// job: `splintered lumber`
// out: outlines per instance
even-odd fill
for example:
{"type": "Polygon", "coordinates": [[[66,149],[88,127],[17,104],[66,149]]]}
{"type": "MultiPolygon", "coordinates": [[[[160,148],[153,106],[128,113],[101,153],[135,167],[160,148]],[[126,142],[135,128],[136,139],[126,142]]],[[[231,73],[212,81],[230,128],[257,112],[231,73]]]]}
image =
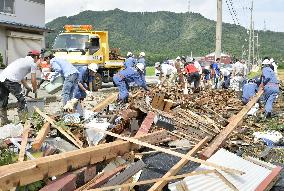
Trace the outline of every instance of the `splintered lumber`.
{"type": "Polygon", "coordinates": [[[99,191],[112,190],[120,188],[129,187],[154,183],[160,181],[168,181],[180,179],[187,177],[199,175],[206,174],[214,173],[214,170],[205,170],[203,171],[196,171],[180,175],[172,176],[165,178],[159,178],[148,180],[141,181],[134,183],[129,183],[120,185],[105,187],[103,187],[95,189],[90,189],[90,191],[99,191]]]}
{"type": "Polygon", "coordinates": [[[44,141],[50,129],[51,124],[48,122],[46,122],[40,130],[37,135],[32,145],[33,150],[37,151],[41,148],[42,144],[44,141]]]}
{"type": "MultiPolygon", "coordinates": [[[[168,177],[176,175],[189,161],[188,159],[184,158],[182,158],[179,162],[170,169],[163,177],[164,179],[168,177]]],[[[196,146],[185,155],[191,157],[193,156],[211,139],[208,137],[206,137],[196,145],[194,145],[196,146]]],[[[162,190],[162,189],[167,183],[167,181],[165,180],[157,182],[147,191],[158,191],[162,190]]]]}
{"type": "Polygon", "coordinates": [[[110,104],[117,100],[118,94],[118,92],[112,94],[106,98],[101,102],[97,104],[93,110],[93,112],[99,112],[109,105],[110,104]]]}
{"type": "Polygon", "coordinates": [[[171,109],[174,103],[172,100],[165,99],[164,102],[165,100],[165,105],[164,110],[165,112],[169,112],[171,109]]]}
{"type": "Polygon", "coordinates": [[[20,149],[18,161],[21,162],[25,161],[24,160],[24,156],[26,151],[26,146],[28,141],[28,137],[30,129],[30,126],[31,124],[29,120],[28,119],[25,123],[23,132],[21,144],[20,149]]]}
{"type": "Polygon", "coordinates": [[[154,120],[155,114],[154,112],[149,112],[143,121],[138,131],[135,136],[136,137],[138,137],[144,134],[147,134],[149,131],[151,127],[154,120]]]}
{"type": "MultiPolygon", "coordinates": [[[[74,170],[85,166],[94,164],[120,156],[130,152],[134,146],[129,142],[119,140],[121,141],[110,142],[112,143],[101,144],[94,147],[90,147],[68,152],[36,159],[19,163],[9,164],[11,165],[0,166],[0,188],[4,190],[8,190],[13,187],[26,185],[43,179],[48,177],[57,176],[62,174],[68,171],[74,170]]],[[[147,139],[152,140],[151,134],[147,134],[147,139]]],[[[144,136],[138,138],[140,139],[144,138],[144,136]]],[[[156,137],[156,134],[152,135],[156,137]]]]}
{"type": "Polygon", "coordinates": [[[71,136],[70,133],[66,132],[62,127],[56,125],[54,120],[50,117],[45,114],[39,109],[35,107],[35,111],[40,115],[55,128],[61,133],[76,146],[79,148],[83,148],[81,142],[79,142],[73,138],[75,136],[71,136]]]}
{"type": "Polygon", "coordinates": [[[143,142],[137,139],[128,137],[124,137],[120,135],[108,131],[104,131],[94,127],[93,130],[95,131],[102,132],[106,134],[123,140],[128,141],[132,143],[150,148],[154,150],[158,151],[175,156],[182,158],[188,159],[190,161],[198,163],[224,171],[231,174],[237,174],[241,175],[245,173],[244,172],[234,169],[228,168],[209,162],[196,158],[189,156],[187,156],[184,154],[167,149],[163,148],[153,145],[149,144],[150,143],[143,142]]]}
{"type": "Polygon", "coordinates": [[[224,143],[229,136],[235,129],[240,123],[246,115],[259,99],[263,93],[263,89],[260,89],[256,95],[247,103],[239,113],[231,118],[229,123],[214,139],[211,144],[211,145],[208,146],[202,154],[201,152],[201,158],[206,159],[207,159],[213,155],[224,143]]]}

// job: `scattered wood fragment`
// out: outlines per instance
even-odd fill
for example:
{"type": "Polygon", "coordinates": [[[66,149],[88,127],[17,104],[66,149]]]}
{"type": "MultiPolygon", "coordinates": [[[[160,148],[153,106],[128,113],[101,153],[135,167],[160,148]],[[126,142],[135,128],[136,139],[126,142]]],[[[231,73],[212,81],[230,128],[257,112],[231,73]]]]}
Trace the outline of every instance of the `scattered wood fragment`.
{"type": "Polygon", "coordinates": [[[83,144],[79,142],[74,139],[74,135],[72,136],[71,137],[69,132],[68,134],[62,127],[56,125],[54,120],[50,117],[45,114],[39,109],[35,107],[35,111],[40,115],[55,128],[61,133],[76,146],[79,148],[83,148],[82,145],[83,144]]]}
{"type": "Polygon", "coordinates": [[[229,136],[232,133],[242,120],[243,118],[250,110],[255,104],[261,96],[263,93],[263,89],[260,89],[256,95],[248,102],[246,106],[244,106],[242,110],[236,115],[232,118],[230,119],[229,123],[214,139],[209,147],[207,147],[205,151],[201,154],[201,158],[206,159],[207,159],[215,153],[226,140],[229,136]]]}
{"type": "Polygon", "coordinates": [[[33,150],[37,151],[41,148],[42,144],[44,141],[50,129],[51,124],[49,123],[51,122],[46,122],[40,130],[37,135],[33,143],[32,142],[32,146],[33,150]]]}
{"type": "Polygon", "coordinates": [[[118,92],[112,94],[106,98],[101,102],[97,104],[93,110],[95,112],[99,112],[109,105],[110,104],[117,100],[118,94],[118,92]]]}
{"type": "Polygon", "coordinates": [[[24,127],[23,133],[22,135],[22,139],[20,149],[18,161],[21,162],[25,161],[24,160],[24,158],[26,150],[26,146],[28,141],[28,137],[30,129],[31,124],[29,120],[26,120],[24,127]]]}

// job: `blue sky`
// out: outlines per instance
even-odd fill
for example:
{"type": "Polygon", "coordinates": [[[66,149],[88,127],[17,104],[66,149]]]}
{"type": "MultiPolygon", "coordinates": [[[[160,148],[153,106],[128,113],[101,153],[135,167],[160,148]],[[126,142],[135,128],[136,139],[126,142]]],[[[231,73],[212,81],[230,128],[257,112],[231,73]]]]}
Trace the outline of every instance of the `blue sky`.
{"type": "MultiPolygon", "coordinates": [[[[46,23],[60,16],[69,16],[74,15],[84,10],[94,10],[96,11],[109,10],[117,8],[127,11],[135,12],[156,11],[187,12],[189,5],[188,0],[59,0],[46,0],[46,23]]],[[[255,29],[264,30],[264,20],[266,23],[266,29],[279,32],[284,32],[284,0],[254,0],[254,9],[253,16],[255,25],[255,29]]],[[[251,5],[251,0],[228,0],[223,0],[223,21],[229,23],[234,23],[226,2],[230,5],[230,1],[232,2],[238,19],[241,25],[247,28],[249,25],[250,13],[249,8],[251,5]]],[[[190,0],[190,11],[200,13],[207,18],[214,20],[216,20],[216,0],[190,0]]]]}

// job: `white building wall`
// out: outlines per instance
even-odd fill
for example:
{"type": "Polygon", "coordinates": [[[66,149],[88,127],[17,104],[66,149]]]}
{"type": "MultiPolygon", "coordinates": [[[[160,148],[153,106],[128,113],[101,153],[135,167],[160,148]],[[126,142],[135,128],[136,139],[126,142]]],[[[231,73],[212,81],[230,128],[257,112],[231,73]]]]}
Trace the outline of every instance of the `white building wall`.
{"type": "Polygon", "coordinates": [[[46,26],[45,25],[45,5],[31,1],[25,0],[15,0],[15,13],[14,15],[2,13],[0,11],[0,20],[6,21],[19,23],[28,25],[32,25],[42,27],[46,26]]]}

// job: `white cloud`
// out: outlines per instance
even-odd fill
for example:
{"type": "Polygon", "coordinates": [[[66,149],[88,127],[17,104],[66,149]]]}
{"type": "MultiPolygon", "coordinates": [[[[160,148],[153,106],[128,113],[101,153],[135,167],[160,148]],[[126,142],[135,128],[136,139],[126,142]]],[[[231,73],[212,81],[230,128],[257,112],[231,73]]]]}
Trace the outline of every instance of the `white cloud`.
{"type": "MultiPolygon", "coordinates": [[[[103,0],[46,0],[46,23],[60,16],[71,16],[77,14],[81,11],[86,10],[102,11],[103,10],[111,10],[117,8],[127,11],[133,12],[156,11],[161,11],[184,12],[188,11],[188,0],[103,0]]],[[[284,31],[284,26],[283,22],[280,22],[280,18],[284,18],[284,14],[278,6],[281,0],[275,0],[275,5],[271,4],[271,0],[260,0],[255,2],[255,9],[254,14],[256,29],[263,29],[263,23],[265,19],[269,30],[284,31]],[[266,10],[262,8],[266,6],[266,10]],[[278,10],[275,12],[272,10],[278,10]]],[[[214,20],[216,20],[216,0],[190,0],[190,10],[193,12],[200,13],[207,18],[214,20]]],[[[233,0],[235,9],[242,26],[248,27],[249,23],[249,10],[247,9],[250,5],[250,1],[237,0],[233,0]]],[[[226,4],[223,0],[223,21],[226,22],[233,23],[233,21],[226,4]]]]}

